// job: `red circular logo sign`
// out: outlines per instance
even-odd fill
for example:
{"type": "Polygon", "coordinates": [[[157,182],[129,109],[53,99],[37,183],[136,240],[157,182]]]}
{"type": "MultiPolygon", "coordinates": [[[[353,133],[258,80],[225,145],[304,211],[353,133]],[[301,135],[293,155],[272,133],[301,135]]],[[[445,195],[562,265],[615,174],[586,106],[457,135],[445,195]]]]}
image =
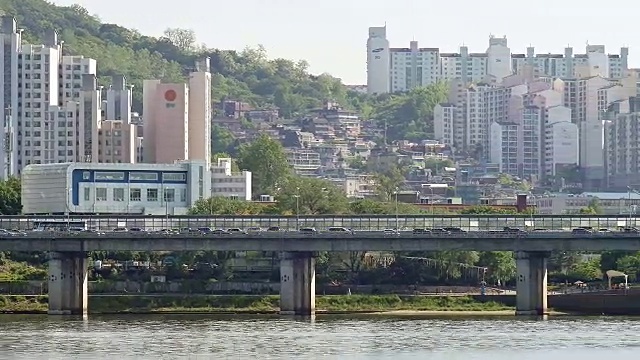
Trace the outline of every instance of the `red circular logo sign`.
{"type": "Polygon", "coordinates": [[[171,102],[175,101],[177,97],[177,93],[173,90],[169,90],[165,92],[164,96],[165,100],[171,102]]]}

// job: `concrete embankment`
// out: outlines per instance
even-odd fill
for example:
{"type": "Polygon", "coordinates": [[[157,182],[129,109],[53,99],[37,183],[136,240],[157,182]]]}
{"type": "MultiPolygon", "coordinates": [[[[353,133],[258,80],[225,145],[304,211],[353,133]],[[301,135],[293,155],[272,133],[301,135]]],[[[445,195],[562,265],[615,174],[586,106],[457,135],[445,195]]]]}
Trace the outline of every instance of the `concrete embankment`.
{"type": "MultiPolygon", "coordinates": [[[[616,293],[582,293],[562,295],[548,295],[548,308],[561,312],[566,312],[593,315],[640,315],[640,293],[636,292],[625,293],[620,291],[616,293]]],[[[473,299],[481,302],[486,301],[500,303],[509,306],[515,307],[516,299],[516,295],[473,295],[473,299]]]]}

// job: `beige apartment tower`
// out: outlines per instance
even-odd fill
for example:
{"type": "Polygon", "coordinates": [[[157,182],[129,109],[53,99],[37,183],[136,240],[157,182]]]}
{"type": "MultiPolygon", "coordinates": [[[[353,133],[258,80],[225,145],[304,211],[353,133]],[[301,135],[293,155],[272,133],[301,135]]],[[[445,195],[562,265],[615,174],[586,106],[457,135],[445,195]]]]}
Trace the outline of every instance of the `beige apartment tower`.
{"type": "Polygon", "coordinates": [[[162,83],[158,80],[145,80],[143,84],[143,103],[144,111],[143,116],[144,136],[143,141],[144,163],[172,163],[178,160],[196,160],[205,161],[209,168],[211,159],[210,127],[211,121],[211,79],[209,58],[196,62],[196,71],[192,72],[187,84],[168,84],[162,83]]]}

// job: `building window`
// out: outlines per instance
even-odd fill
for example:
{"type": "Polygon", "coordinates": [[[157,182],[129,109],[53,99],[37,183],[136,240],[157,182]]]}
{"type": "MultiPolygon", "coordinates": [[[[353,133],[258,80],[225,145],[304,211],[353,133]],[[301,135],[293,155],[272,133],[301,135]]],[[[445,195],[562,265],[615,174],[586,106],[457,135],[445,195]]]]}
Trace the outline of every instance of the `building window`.
{"type": "Polygon", "coordinates": [[[84,201],[88,202],[89,200],[90,202],[91,193],[91,189],[89,188],[84,188],[84,201]]]}
{"type": "Polygon", "coordinates": [[[129,178],[130,180],[139,181],[157,181],[158,179],[158,174],[156,173],[135,172],[134,172],[129,173],[129,178]]]}
{"type": "Polygon", "coordinates": [[[181,189],[180,190],[180,201],[185,202],[187,202],[188,201],[187,196],[187,189],[185,188],[181,189]]]}
{"type": "Polygon", "coordinates": [[[153,202],[158,201],[158,189],[147,189],[147,201],[153,202]]]}
{"type": "Polygon", "coordinates": [[[124,172],[95,172],[94,177],[95,180],[109,180],[122,181],[126,178],[124,172]]]}
{"type": "Polygon", "coordinates": [[[96,188],[96,200],[99,201],[107,201],[107,189],[105,188],[96,188]]]}
{"type": "Polygon", "coordinates": [[[162,176],[162,180],[165,181],[186,181],[186,174],[182,173],[163,173],[162,176]]]}
{"type": "Polygon", "coordinates": [[[141,201],[141,189],[131,189],[130,192],[130,201],[134,201],[137,202],[141,201]]]}
{"type": "Polygon", "coordinates": [[[175,202],[175,189],[164,189],[164,201],[167,202],[175,202]]]}
{"type": "Polygon", "coordinates": [[[124,189],[122,188],[114,188],[113,191],[113,195],[114,201],[119,202],[125,201],[124,200],[124,189]]]}

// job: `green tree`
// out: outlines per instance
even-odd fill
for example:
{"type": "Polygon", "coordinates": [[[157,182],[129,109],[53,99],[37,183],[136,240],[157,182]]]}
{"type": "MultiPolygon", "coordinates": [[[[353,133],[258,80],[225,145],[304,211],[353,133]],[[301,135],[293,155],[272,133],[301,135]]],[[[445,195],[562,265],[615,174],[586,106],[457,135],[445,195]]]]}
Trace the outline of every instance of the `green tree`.
{"type": "MultiPolygon", "coordinates": [[[[353,214],[396,214],[396,202],[385,202],[369,199],[362,199],[349,202],[349,212],[353,214]]],[[[400,214],[420,214],[422,211],[419,207],[412,204],[398,203],[397,212],[400,214]]]]}
{"type": "Polygon", "coordinates": [[[640,272],[640,252],[627,255],[618,259],[616,265],[616,270],[620,271],[629,275],[631,281],[635,281],[639,278],[640,272]]]}
{"type": "Polygon", "coordinates": [[[405,179],[404,175],[401,172],[398,168],[393,168],[385,172],[376,174],[375,179],[378,195],[382,200],[386,201],[390,201],[393,199],[394,195],[400,188],[405,179]]]}
{"type": "Polygon", "coordinates": [[[578,264],[582,262],[583,257],[581,252],[575,251],[552,251],[548,262],[548,266],[549,272],[562,273],[560,274],[568,275],[571,269],[575,267],[578,264]]]}
{"type": "Polygon", "coordinates": [[[588,215],[597,215],[602,213],[602,210],[599,204],[599,203],[598,199],[592,199],[587,207],[579,209],[579,214],[588,215]]]}
{"type": "Polygon", "coordinates": [[[211,153],[231,153],[235,152],[235,148],[236,140],[232,132],[227,129],[215,124],[211,128],[211,153]]]}
{"type": "Polygon", "coordinates": [[[196,201],[193,207],[190,208],[188,212],[191,215],[251,215],[260,214],[262,209],[260,205],[252,202],[222,197],[212,197],[207,199],[201,199],[196,201]]]}
{"type": "Polygon", "coordinates": [[[18,178],[12,177],[5,181],[0,182],[0,214],[5,215],[16,215],[20,214],[22,210],[21,199],[21,183],[18,178]]]}
{"type": "Polygon", "coordinates": [[[617,266],[619,259],[620,259],[626,256],[633,255],[635,252],[623,251],[603,251],[600,256],[600,268],[601,272],[605,273],[606,271],[613,270],[617,270],[617,266]]]}
{"type": "Polygon", "coordinates": [[[282,213],[295,214],[337,214],[346,212],[348,206],[348,202],[344,192],[329,181],[315,178],[291,177],[285,184],[277,194],[276,199],[279,207],[282,213]]]}
{"type": "Polygon", "coordinates": [[[353,169],[358,170],[365,170],[367,166],[366,161],[360,156],[355,156],[348,160],[348,166],[353,169]]]}
{"type": "Polygon", "coordinates": [[[291,169],[287,161],[286,155],[281,143],[265,134],[261,134],[257,139],[250,143],[240,147],[238,159],[238,165],[240,169],[251,171],[253,184],[254,194],[258,195],[275,193],[280,186],[284,185],[291,174],[291,169]]]}
{"type": "Polygon", "coordinates": [[[603,274],[600,268],[600,263],[598,259],[590,259],[592,260],[582,261],[572,265],[568,272],[568,276],[572,278],[579,279],[583,281],[589,281],[598,280],[602,279],[603,274]]]}
{"type": "Polygon", "coordinates": [[[416,88],[402,94],[384,95],[377,98],[373,103],[373,116],[380,127],[386,127],[388,140],[400,140],[404,139],[418,141],[433,137],[434,132],[433,123],[433,110],[436,105],[445,101],[448,93],[448,87],[446,83],[440,82],[423,87],[416,88]]]}
{"type": "Polygon", "coordinates": [[[443,170],[446,167],[454,167],[455,165],[453,161],[449,159],[440,160],[438,159],[426,159],[425,162],[425,168],[431,170],[433,175],[434,174],[438,174],[438,172],[443,170]]]}
{"type": "Polygon", "coordinates": [[[497,208],[490,206],[473,206],[462,210],[460,213],[463,214],[476,214],[480,215],[487,214],[515,214],[517,211],[510,209],[505,209],[497,208]]]}
{"type": "Polygon", "coordinates": [[[190,29],[171,28],[167,28],[164,32],[164,36],[167,40],[178,48],[182,51],[186,52],[190,52],[194,50],[196,41],[196,35],[194,31],[190,29]]]}
{"type": "Polygon", "coordinates": [[[482,252],[479,257],[478,266],[482,266],[487,268],[487,280],[496,284],[499,280],[503,284],[513,279],[516,274],[516,264],[512,252],[508,251],[495,251],[491,252],[482,252]]]}

